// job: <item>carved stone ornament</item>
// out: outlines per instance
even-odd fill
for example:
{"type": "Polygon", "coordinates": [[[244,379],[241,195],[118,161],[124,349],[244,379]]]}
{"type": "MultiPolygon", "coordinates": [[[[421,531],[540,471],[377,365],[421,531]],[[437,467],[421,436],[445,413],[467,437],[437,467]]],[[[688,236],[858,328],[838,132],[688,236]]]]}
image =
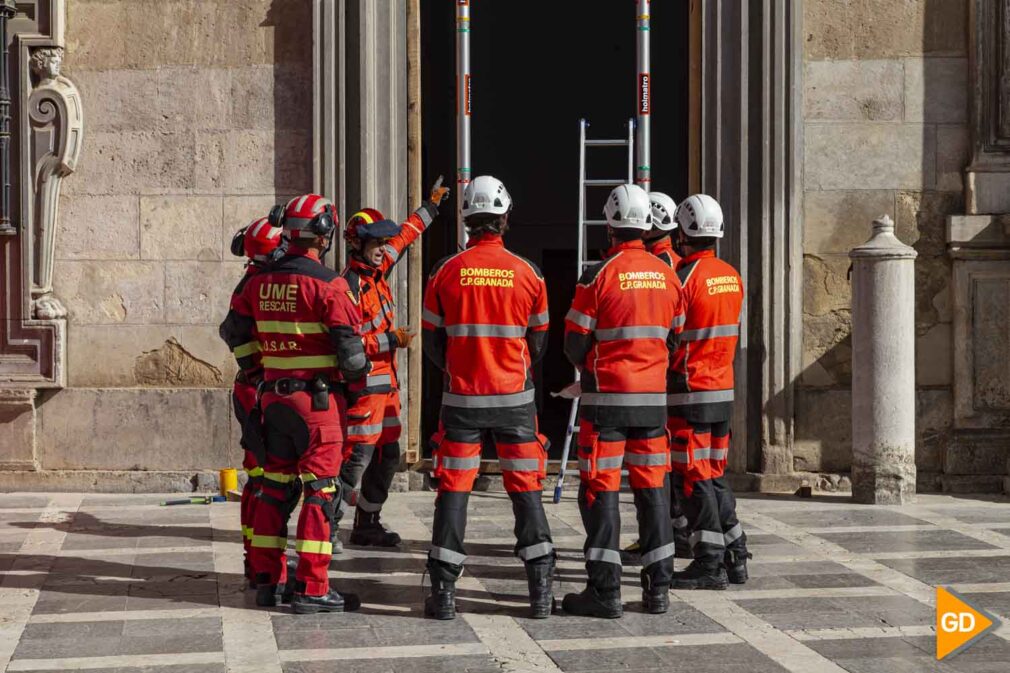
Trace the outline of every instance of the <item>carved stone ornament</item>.
{"type": "Polygon", "coordinates": [[[75,171],[80,152],[84,121],[80,95],[75,85],[60,73],[63,51],[59,46],[32,49],[31,58],[31,70],[35,83],[28,101],[30,132],[29,144],[34,192],[34,208],[32,226],[33,259],[32,278],[32,305],[35,318],[45,320],[64,318],[67,311],[52,293],[52,280],[60,188],[63,179],[75,171]]]}

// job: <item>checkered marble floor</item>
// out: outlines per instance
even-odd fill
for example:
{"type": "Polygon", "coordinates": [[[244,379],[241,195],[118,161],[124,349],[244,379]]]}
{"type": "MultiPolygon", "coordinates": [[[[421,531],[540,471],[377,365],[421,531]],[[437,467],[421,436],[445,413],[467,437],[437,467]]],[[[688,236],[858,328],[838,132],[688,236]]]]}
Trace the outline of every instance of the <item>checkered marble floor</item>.
{"type": "MultiPolygon", "coordinates": [[[[525,618],[525,575],[512,553],[512,510],[505,494],[474,494],[470,508],[468,568],[458,585],[459,618],[448,623],[424,620],[420,611],[425,552],[432,519],[433,493],[393,494],[384,517],[406,540],[399,551],[348,549],[330,566],[334,586],[359,593],[365,605],[357,614],[305,616],[256,608],[243,583],[237,504],[159,508],[160,495],[0,494],[0,666],[8,671],[145,671],[153,673],[265,673],[380,672],[615,671],[920,673],[924,672],[1007,673],[1010,669],[1010,625],[1005,625],[959,656],[941,663],[933,659],[934,585],[948,585],[1002,618],[1010,617],[1010,500],[921,495],[918,504],[904,508],[856,506],[843,498],[739,497],[739,511],[754,554],[750,582],[723,592],[674,592],[669,614],[656,616],[640,612],[637,566],[625,567],[625,617],[604,621],[560,615],[539,622],[525,618]]],[[[546,508],[560,553],[558,596],[583,586],[581,523],[572,497],[546,508]]],[[[626,542],[635,537],[633,508],[628,497],[622,506],[626,542]]]]}

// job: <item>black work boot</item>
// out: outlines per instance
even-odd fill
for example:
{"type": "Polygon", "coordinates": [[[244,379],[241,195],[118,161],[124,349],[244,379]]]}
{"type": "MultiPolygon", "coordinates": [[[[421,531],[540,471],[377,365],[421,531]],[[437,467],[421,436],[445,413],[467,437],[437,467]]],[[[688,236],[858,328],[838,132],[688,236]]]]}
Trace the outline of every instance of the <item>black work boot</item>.
{"type": "Polygon", "coordinates": [[[745,584],[748,579],[747,560],[752,558],[752,554],[745,551],[728,550],[724,558],[724,563],[729,583],[736,584],[745,584]]]}
{"type": "Polygon", "coordinates": [[[380,512],[368,513],[360,509],[356,509],[354,525],[350,537],[350,543],[354,545],[363,546],[394,547],[400,544],[402,538],[396,533],[388,530],[380,523],[380,512]]]}
{"type": "Polygon", "coordinates": [[[611,619],[620,618],[623,614],[623,607],[620,596],[620,590],[600,592],[588,585],[582,592],[568,594],[563,598],[562,607],[565,612],[573,615],[588,616],[611,619]]]}
{"type": "Polygon", "coordinates": [[[685,571],[674,572],[672,578],[671,589],[678,590],[723,590],[727,588],[728,584],[726,569],[721,563],[714,568],[707,567],[695,559],[685,571]]]}
{"type": "Polygon", "coordinates": [[[296,576],[298,563],[298,559],[289,557],[286,561],[287,574],[286,581],[283,585],[278,586],[277,594],[280,602],[286,604],[290,603],[295,592],[297,583],[296,576]]]}
{"type": "Polygon", "coordinates": [[[693,554],[689,531],[685,528],[674,528],[675,557],[683,559],[693,559],[693,554]]]}
{"type": "Polygon", "coordinates": [[[299,614],[313,614],[321,612],[350,612],[358,610],[361,604],[357,594],[343,593],[331,589],[327,594],[320,596],[308,596],[303,593],[296,593],[291,601],[291,606],[294,613],[299,614]]]}
{"type": "Polygon", "coordinates": [[[538,563],[526,563],[525,567],[527,576],[531,610],[531,617],[535,619],[545,619],[552,613],[555,601],[552,591],[553,579],[556,563],[553,553],[546,562],[538,563]]]}
{"type": "Polygon", "coordinates": [[[644,569],[641,572],[641,580],[643,591],[642,596],[643,608],[646,613],[651,614],[662,614],[667,612],[669,608],[669,586],[653,586],[650,577],[644,569]]]}
{"type": "Polygon", "coordinates": [[[424,600],[424,616],[442,620],[450,620],[456,617],[455,602],[455,582],[441,579],[433,572],[430,577],[432,582],[430,595],[424,600]]]}
{"type": "Polygon", "coordinates": [[[278,584],[257,583],[256,598],[256,605],[260,607],[273,607],[277,605],[278,584]]]}

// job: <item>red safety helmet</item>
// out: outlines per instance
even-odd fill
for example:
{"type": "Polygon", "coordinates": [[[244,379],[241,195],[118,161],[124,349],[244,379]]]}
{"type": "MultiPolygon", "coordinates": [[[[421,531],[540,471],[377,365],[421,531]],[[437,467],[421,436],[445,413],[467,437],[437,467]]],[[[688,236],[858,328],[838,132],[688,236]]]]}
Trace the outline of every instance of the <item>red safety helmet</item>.
{"type": "Polygon", "coordinates": [[[350,217],[344,228],[344,238],[352,249],[360,251],[365,241],[372,239],[388,239],[400,233],[402,226],[391,220],[385,218],[378,209],[364,208],[350,217]]]}
{"type": "Polygon", "coordinates": [[[243,238],[243,248],[245,256],[257,262],[265,262],[281,243],[281,229],[270,225],[268,218],[264,217],[256,220],[246,228],[243,238]]]}
{"type": "Polygon", "coordinates": [[[272,226],[283,228],[291,238],[304,238],[329,237],[335,230],[339,223],[339,218],[335,208],[329,200],[319,194],[306,194],[292,199],[285,205],[275,205],[269,215],[269,221],[272,226]]]}

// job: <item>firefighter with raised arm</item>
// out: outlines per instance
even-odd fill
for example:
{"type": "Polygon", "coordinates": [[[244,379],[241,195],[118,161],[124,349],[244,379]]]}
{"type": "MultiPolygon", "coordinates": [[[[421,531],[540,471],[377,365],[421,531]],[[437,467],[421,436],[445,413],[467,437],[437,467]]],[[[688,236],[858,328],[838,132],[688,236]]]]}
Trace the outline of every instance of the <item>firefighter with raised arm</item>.
{"type": "Polygon", "coordinates": [[[546,457],[546,438],[538,432],[535,396],[531,368],[544,354],[549,320],[546,287],[542,273],[533,263],[509,251],[503,243],[513,203],[503,183],[492,176],[479,176],[464,191],[462,212],[470,239],[465,250],[437,263],[431,273],[424,296],[423,341],[425,353],[444,373],[440,431],[434,439],[434,475],[439,481],[428,566],[432,587],[424,606],[426,616],[449,620],[455,616],[455,583],[461,574],[466,557],[464,542],[468,500],[480,466],[482,441],[489,436],[495,444],[506,490],[512,502],[517,542],[513,551],[525,563],[532,618],[547,618],[553,607],[552,581],[556,554],[541,499],[546,457]]]}
{"type": "Polygon", "coordinates": [[[287,582],[283,553],[287,543],[287,522],[300,497],[304,495],[297,528],[296,550],[299,557],[291,602],[295,613],[350,611],[361,606],[357,597],[330,589],[328,570],[332,551],[330,532],[340,498],[339,475],[347,424],[344,385],[364,378],[370,367],[359,332],[360,312],[346,281],[319,261],[330,247],[339,220],[332,204],[322,196],[307,193],[271,210],[270,223],[282,227],[288,244],[287,254],[247,281],[222,329],[243,371],[254,365],[247,354],[258,350],[264,370],[260,404],[264,423],[266,456],[259,499],[254,512],[251,562],[258,586],[257,605],[275,606],[278,587],[287,582]]]}
{"type": "Polygon", "coordinates": [[[732,266],[716,257],[716,244],[724,235],[725,227],[721,207],[712,197],[699,193],[682,202],[676,212],[679,247],[684,256],[676,271],[683,285],[685,301],[685,323],[680,346],[672,362],[668,403],[672,448],[671,453],[676,486],[684,495],[682,506],[689,525],[694,560],[685,571],[674,573],[673,589],[725,589],[728,583],[746,583],[748,554],[745,535],[736,516],[734,495],[724,477],[730,441],[730,424],[734,395],[734,362],[745,290],[740,275],[732,266]]]}
{"type": "Polygon", "coordinates": [[[622,465],[626,465],[637,511],[642,568],[641,573],[642,598],[646,613],[667,612],[674,551],[670,518],[669,443],[666,427],[666,391],[668,366],[683,321],[680,284],[673,269],[647,250],[642,238],[652,227],[652,210],[647,193],[633,184],[614,188],[604,208],[611,246],[604,261],[587,269],[578,282],[572,306],[566,317],[565,354],[581,374],[580,424],[578,442],[580,478],[579,505],[587,536],[584,549],[588,579],[584,591],[565,595],[562,606],[566,613],[615,619],[623,614],[621,595],[622,558],[618,547],[620,531],[619,495],[622,465]]]}
{"type": "MultiPolygon", "coordinates": [[[[348,507],[355,506],[354,524],[350,537],[351,545],[390,547],[400,543],[400,536],[384,527],[380,521],[380,514],[400,459],[400,403],[397,374],[396,350],[408,346],[415,335],[407,327],[395,327],[395,310],[388,278],[408,247],[421,235],[438,215],[438,206],[448,193],[448,188],[441,187],[441,177],[431,192],[430,198],[401,224],[385,218],[377,209],[364,209],[351,216],[344,227],[344,234],[350,254],[349,262],[342,275],[347,282],[361,312],[362,320],[360,327],[365,350],[372,367],[348,413],[348,434],[346,440],[351,449],[343,464],[340,475],[342,500],[338,513],[338,521],[348,507]]],[[[334,525],[333,542],[338,545],[334,525]]]]}

